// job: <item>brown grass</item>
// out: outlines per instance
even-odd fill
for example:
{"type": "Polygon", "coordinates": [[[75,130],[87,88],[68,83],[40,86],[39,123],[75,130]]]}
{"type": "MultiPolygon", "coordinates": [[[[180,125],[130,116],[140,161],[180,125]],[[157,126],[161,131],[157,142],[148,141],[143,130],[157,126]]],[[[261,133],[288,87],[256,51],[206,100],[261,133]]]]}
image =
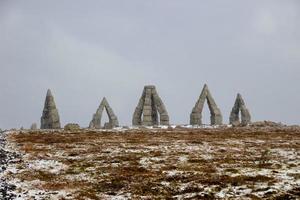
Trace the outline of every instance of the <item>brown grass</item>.
{"type": "MultiPolygon", "coordinates": [[[[287,159],[271,152],[273,149],[292,150],[299,152],[300,146],[300,136],[299,132],[284,130],[265,131],[246,129],[229,129],[195,130],[191,129],[165,130],[160,130],[156,132],[131,130],[124,133],[110,132],[83,131],[74,133],[56,132],[29,132],[17,133],[9,135],[9,141],[16,144],[19,150],[29,156],[27,162],[37,159],[51,159],[67,165],[66,169],[56,174],[41,170],[26,169],[14,176],[25,181],[39,180],[44,182],[40,187],[48,191],[56,191],[64,189],[74,189],[72,196],[76,199],[99,199],[102,194],[115,195],[119,193],[131,193],[133,197],[138,199],[142,197],[153,199],[157,198],[164,199],[172,198],[176,195],[195,193],[195,199],[215,199],[214,195],[223,188],[230,186],[245,186],[252,189],[258,183],[274,184],[279,181],[274,175],[263,175],[247,176],[242,173],[243,169],[261,170],[267,169],[278,170],[284,165],[297,168],[298,164],[291,165],[287,159]],[[212,187],[216,188],[214,193],[200,194],[204,187],[212,187]],[[146,158],[146,165],[141,165],[141,160],[146,158]],[[84,179],[76,178],[77,175],[84,175],[84,179]],[[168,174],[176,169],[176,174],[168,174]],[[180,161],[183,156],[188,159],[180,161]],[[164,181],[170,185],[162,184],[164,181]],[[276,160],[279,164],[273,164],[276,160]],[[187,185],[180,189],[183,184],[187,185]]],[[[299,174],[289,174],[292,178],[299,179],[299,174]]],[[[248,196],[253,199],[259,198],[253,194],[248,196]]],[[[265,197],[271,198],[275,194],[270,194],[265,197]]]]}

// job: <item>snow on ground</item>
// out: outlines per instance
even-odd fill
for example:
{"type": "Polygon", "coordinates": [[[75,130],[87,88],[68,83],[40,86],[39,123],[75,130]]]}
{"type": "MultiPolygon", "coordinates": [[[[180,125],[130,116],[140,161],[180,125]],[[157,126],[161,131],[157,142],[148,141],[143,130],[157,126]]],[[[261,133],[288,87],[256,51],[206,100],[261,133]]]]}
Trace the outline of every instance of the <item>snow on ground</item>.
{"type": "Polygon", "coordinates": [[[300,187],[300,132],[283,129],[265,132],[246,129],[219,128],[213,127],[203,129],[187,128],[152,127],[147,129],[121,129],[100,131],[84,130],[75,133],[59,131],[30,132],[32,131],[10,132],[7,137],[8,142],[3,149],[10,152],[17,152],[23,157],[15,159],[7,166],[6,170],[0,173],[0,178],[5,178],[6,183],[17,186],[14,193],[18,199],[147,199],[158,198],[191,199],[212,199],[217,198],[224,199],[228,198],[235,199],[270,198],[294,199],[299,195],[300,187]]]}
{"type": "Polygon", "coordinates": [[[28,164],[28,168],[32,169],[33,170],[42,170],[49,171],[51,173],[57,173],[67,168],[67,166],[57,161],[53,160],[34,160],[29,163],[28,164]]]}

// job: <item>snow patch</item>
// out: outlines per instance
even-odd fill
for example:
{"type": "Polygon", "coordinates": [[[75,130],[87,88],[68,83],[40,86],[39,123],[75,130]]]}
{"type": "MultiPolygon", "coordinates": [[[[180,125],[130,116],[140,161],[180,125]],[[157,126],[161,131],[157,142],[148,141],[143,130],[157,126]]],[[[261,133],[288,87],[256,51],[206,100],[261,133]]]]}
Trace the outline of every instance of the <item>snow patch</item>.
{"type": "Polygon", "coordinates": [[[51,173],[59,173],[61,171],[66,169],[67,167],[67,166],[57,161],[51,160],[34,160],[29,163],[28,166],[31,169],[38,170],[42,170],[49,171],[51,173]]]}

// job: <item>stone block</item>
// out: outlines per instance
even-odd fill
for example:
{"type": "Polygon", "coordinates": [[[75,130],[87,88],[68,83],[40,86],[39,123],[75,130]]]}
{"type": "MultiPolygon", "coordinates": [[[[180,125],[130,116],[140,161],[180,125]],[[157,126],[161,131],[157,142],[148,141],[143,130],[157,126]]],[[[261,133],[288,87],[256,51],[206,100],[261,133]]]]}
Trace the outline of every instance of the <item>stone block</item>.
{"type": "Polygon", "coordinates": [[[77,124],[73,123],[70,123],[64,126],[64,130],[71,131],[79,130],[80,128],[81,127],[77,124]]]}

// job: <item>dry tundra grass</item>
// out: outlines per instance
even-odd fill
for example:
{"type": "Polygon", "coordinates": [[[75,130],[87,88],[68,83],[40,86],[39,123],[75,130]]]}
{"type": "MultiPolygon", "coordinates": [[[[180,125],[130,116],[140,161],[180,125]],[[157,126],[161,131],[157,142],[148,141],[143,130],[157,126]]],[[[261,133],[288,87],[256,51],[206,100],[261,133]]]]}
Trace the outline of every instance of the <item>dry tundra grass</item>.
{"type": "Polygon", "coordinates": [[[27,131],[11,133],[8,138],[11,148],[23,154],[21,160],[13,165],[14,170],[8,174],[11,181],[17,184],[17,191],[20,197],[30,199],[35,195],[42,199],[201,199],[296,199],[300,194],[300,134],[299,130],[277,129],[224,128],[220,129],[191,129],[178,128],[174,129],[131,130],[121,131],[99,131],[83,130],[75,132],[56,131],[27,131]]]}

